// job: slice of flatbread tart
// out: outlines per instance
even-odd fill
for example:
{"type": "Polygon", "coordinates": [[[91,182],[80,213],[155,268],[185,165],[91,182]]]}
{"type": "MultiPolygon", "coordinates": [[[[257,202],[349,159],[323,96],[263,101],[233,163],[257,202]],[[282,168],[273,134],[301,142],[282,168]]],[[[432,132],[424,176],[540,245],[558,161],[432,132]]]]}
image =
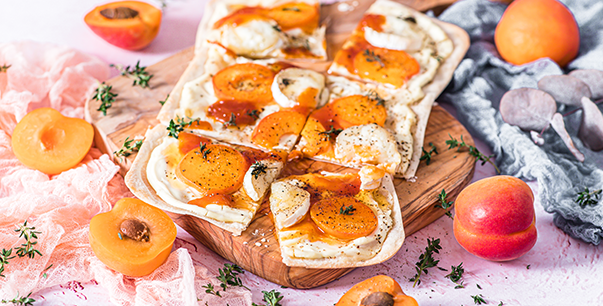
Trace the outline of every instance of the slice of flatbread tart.
{"type": "Polygon", "coordinates": [[[391,176],[384,171],[373,166],[365,166],[357,173],[352,174],[316,173],[286,177],[273,183],[271,189],[270,206],[284,265],[311,268],[345,268],[372,265],[382,262],[390,258],[399,250],[405,238],[400,207],[391,176]]]}
{"type": "Polygon", "coordinates": [[[229,145],[211,140],[186,131],[178,131],[160,124],[147,131],[144,142],[131,168],[125,177],[125,181],[130,190],[140,199],[166,211],[194,216],[207,221],[236,235],[240,235],[247,227],[255,215],[271,184],[280,173],[284,165],[283,156],[246,147],[229,145]]]}
{"type": "Polygon", "coordinates": [[[251,58],[270,58],[326,60],[325,26],[320,26],[320,4],[318,0],[212,0],[208,4],[204,13],[209,16],[206,23],[202,22],[198,32],[198,39],[219,43],[240,56],[251,58]]]}

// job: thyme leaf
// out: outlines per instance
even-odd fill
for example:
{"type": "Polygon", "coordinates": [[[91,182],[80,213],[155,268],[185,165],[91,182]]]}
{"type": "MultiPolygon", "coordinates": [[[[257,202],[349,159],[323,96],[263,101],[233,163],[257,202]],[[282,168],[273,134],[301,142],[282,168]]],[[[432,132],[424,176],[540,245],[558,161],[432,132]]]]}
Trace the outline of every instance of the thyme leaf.
{"type": "Polygon", "coordinates": [[[319,132],[319,135],[324,135],[326,136],[328,140],[333,140],[344,130],[340,129],[333,129],[335,128],[331,125],[329,130],[327,131],[319,132]]]}
{"type": "Polygon", "coordinates": [[[382,69],[383,67],[384,69],[385,65],[380,56],[375,54],[373,50],[365,49],[363,53],[363,55],[365,58],[367,62],[376,62],[379,64],[382,69]]]}
{"type": "Polygon", "coordinates": [[[11,256],[13,248],[12,250],[12,248],[8,249],[9,250],[3,249],[0,253],[0,277],[6,277],[3,273],[5,270],[5,266],[9,264],[9,260],[14,258],[17,256],[11,256]]]}
{"type": "Polygon", "coordinates": [[[376,91],[372,90],[367,93],[369,94],[365,95],[370,99],[377,102],[377,105],[385,106],[385,99],[381,98],[379,94],[376,91]]]}
{"type": "Polygon", "coordinates": [[[352,206],[354,205],[350,205],[348,206],[342,205],[340,208],[340,214],[345,215],[353,215],[353,212],[357,210],[352,206]]]}
{"type": "Polygon", "coordinates": [[[207,155],[212,152],[211,151],[211,150],[206,148],[207,145],[204,143],[200,143],[199,153],[196,154],[201,154],[206,161],[207,159],[207,155]]]}
{"type": "Polygon", "coordinates": [[[453,217],[450,211],[447,210],[452,206],[452,204],[455,202],[451,201],[447,201],[447,194],[444,188],[442,191],[438,196],[438,200],[440,203],[440,205],[436,205],[436,207],[446,210],[446,212],[445,214],[452,219],[453,219],[453,217]]]}
{"type": "Polygon", "coordinates": [[[257,120],[258,118],[259,120],[259,114],[258,110],[249,110],[245,113],[249,116],[257,120]]]}
{"type": "Polygon", "coordinates": [[[143,143],[143,140],[137,140],[136,143],[134,139],[129,139],[129,135],[124,141],[122,147],[117,151],[112,152],[115,156],[120,158],[120,162],[124,160],[122,159],[131,155],[134,153],[139,151],[143,143]],[[134,143],[132,146],[133,141],[134,143]]]}
{"type": "MultiPolygon", "coordinates": [[[[267,303],[266,306],[282,306],[279,302],[285,297],[280,295],[282,294],[274,289],[270,291],[262,291],[263,295],[264,293],[263,301],[267,303]]],[[[252,302],[252,306],[262,306],[257,304],[253,303],[252,302]]]]}
{"type": "Polygon", "coordinates": [[[209,294],[212,294],[221,297],[221,295],[219,291],[215,291],[214,287],[212,283],[208,283],[207,285],[201,287],[206,288],[205,292],[209,294]]]}
{"type": "Polygon", "coordinates": [[[435,260],[433,257],[433,253],[438,253],[439,255],[439,250],[443,248],[439,245],[441,239],[427,238],[428,245],[425,249],[425,252],[421,254],[415,268],[416,274],[408,281],[414,282],[413,287],[421,283],[421,279],[420,279],[423,274],[428,274],[428,269],[433,267],[437,267],[439,260],[435,260]]]}
{"type": "Polygon", "coordinates": [[[115,102],[115,97],[119,96],[111,91],[113,86],[108,85],[103,82],[95,90],[92,100],[96,100],[101,102],[100,107],[96,110],[102,112],[105,117],[107,113],[107,110],[111,107],[113,102],[115,102]]]}
{"type": "Polygon", "coordinates": [[[450,139],[445,141],[449,148],[450,149],[457,148],[457,152],[463,147],[467,147],[469,150],[469,154],[474,157],[478,160],[482,161],[481,165],[483,166],[486,162],[490,163],[495,169],[497,173],[501,173],[499,169],[496,165],[491,159],[495,155],[486,156],[481,153],[477,148],[473,146],[467,145],[463,139],[463,136],[460,137],[461,141],[460,142],[449,134],[450,139]]]}
{"type": "Polygon", "coordinates": [[[259,175],[267,173],[266,169],[267,170],[268,169],[267,165],[264,164],[258,161],[257,161],[251,166],[253,169],[251,173],[254,177],[256,179],[258,179],[259,175]]]}
{"type": "Polygon", "coordinates": [[[433,154],[439,154],[436,147],[433,143],[430,142],[429,144],[431,147],[430,151],[428,152],[423,148],[422,147],[423,154],[420,158],[421,161],[424,160],[426,161],[426,165],[429,165],[431,161],[432,155],[433,154]]]}
{"type": "Polygon", "coordinates": [[[237,126],[236,121],[236,116],[235,114],[231,112],[231,116],[229,121],[224,123],[225,128],[226,127],[231,126],[237,126]]]}
{"type": "Polygon", "coordinates": [[[37,234],[42,233],[39,231],[35,231],[35,227],[31,227],[27,226],[27,220],[14,231],[19,233],[19,238],[23,237],[27,241],[25,243],[15,249],[17,256],[22,257],[29,257],[30,259],[34,258],[36,254],[42,257],[42,253],[38,250],[34,249],[34,248],[37,243],[36,239],[38,239],[37,234]]]}
{"type": "Polygon", "coordinates": [[[195,119],[188,118],[190,119],[188,121],[183,118],[177,117],[175,122],[172,118],[170,121],[167,128],[168,131],[168,135],[177,139],[180,132],[184,131],[184,127],[191,125],[195,123],[199,124],[200,120],[199,118],[195,119]]]}
{"type": "Polygon", "coordinates": [[[164,100],[160,100],[159,103],[163,106],[167,101],[170,95],[168,94],[164,100]]]}
{"type": "Polygon", "coordinates": [[[445,276],[445,277],[450,279],[452,282],[456,284],[455,289],[464,288],[463,282],[461,281],[463,273],[464,273],[464,269],[462,266],[462,262],[457,266],[451,266],[451,272],[445,276]]]}
{"type": "Polygon", "coordinates": [[[476,305],[487,304],[487,301],[485,301],[482,294],[478,294],[480,295],[472,295],[471,297],[473,298],[474,302],[476,305]]]}
{"type": "Polygon", "coordinates": [[[596,190],[595,190],[591,192],[588,187],[585,187],[584,191],[578,193],[577,198],[573,201],[576,203],[582,208],[584,208],[588,205],[589,206],[594,206],[598,204],[599,203],[601,194],[603,190],[602,189],[596,190]]]}
{"type": "Polygon", "coordinates": [[[119,65],[111,64],[110,67],[116,68],[120,73],[123,76],[133,79],[132,87],[137,85],[143,88],[149,87],[148,81],[155,75],[150,75],[146,70],[147,66],[140,66],[140,60],[136,63],[135,67],[119,65]]]}
{"type": "Polygon", "coordinates": [[[1,66],[0,67],[0,73],[6,73],[7,71],[12,65],[8,65],[4,64],[1,66]]]}
{"type": "Polygon", "coordinates": [[[27,296],[20,297],[19,293],[17,293],[17,297],[14,298],[10,300],[6,300],[2,299],[1,302],[2,303],[11,303],[14,305],[20,305],[31,306],[36,300],[30,297],[32,293],[31,291],[27,296]]]}
{"type": "Polygon", "coordinates": [[[228,286],[234,286],[243,287],[249,290],[250,289],[243,285],[241,280],[238,276],[239,274],[243,274],[244,270],[235,264],[224,264],[224,268],[218,270],[220,275],[216,278],[221,282],[220,286],[221,286],[225,292],[228,286]]]}

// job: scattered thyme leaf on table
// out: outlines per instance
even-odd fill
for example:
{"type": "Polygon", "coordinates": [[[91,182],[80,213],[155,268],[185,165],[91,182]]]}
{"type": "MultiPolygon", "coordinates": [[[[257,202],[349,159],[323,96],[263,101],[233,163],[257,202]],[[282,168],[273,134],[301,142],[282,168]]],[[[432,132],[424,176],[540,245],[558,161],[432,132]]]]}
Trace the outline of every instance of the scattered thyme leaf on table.
{"type": "MultiPolygon", "coordinates": [[[[280,295],[282,294],[274,289],[270,291],[262,291],[263,295],[264,293],[263,301],[267,303],[266,306],[282,306],[279,302],[285,297],[280,295]]],[[[253,303],[252,303],[252,306],[263,306],[253,303]]]]}
{"type": "Polygon", "coordinates": [[[124,141],[122,148],[121,147],[118,151],[112,152],[115,156],[120,158],[120,162],[124,160],[122,159],[131,155],[134,153],[139,151],[141,146],[142,146],[143,142],[142,140],[137,140],[136,143],[134,139],[129,139],[129,135],[124,141]],[[133,141],[134,143],[132,146],[133,141]]]}
{"type": "Polygon", "coordinates": [[[430,142],[429,144],[431,147],[430,151],[428,152],[423,148],[422,147],[423,154],[420,158],[421,161],[424,160],[426,161],[426,165],[429,165],[431,161],[432,155],[433,154],[439,154],[436,147],[433,143],[430,142]]]}
{"type": "Polygon", "coordinates": [[[483,295],[479,294],[479,295],[470,296],[473,298],[475,304],[479,305],[483,304],[487,304],[487,301],[484,300],[483,295]]]}
{"type": "Polygon", "coordinates": [[[447,201],[447,194],[444,188],[442,191],[438,196],[438,200],[440,203],[440,205],[436,205],[436,207],[446,210],[446,212],[445,214],[452,219],[453,219],[453,217],[450,211],[447,210],[452,206],[454,202],[452,201],[447,201]]]}
{"type": "Polygon", "coordinates": [[[0,73],[6,73],[7,71],[11,66],[11,65],[2,64],[4,65],[0,66],[0,73]]]}
{"type": "Polygon", "coordinates": [[[33,304],[36,300],[32,298],[30,298],[30,295],[33,293],[31,292],[26,296],[22,297],[21,298],[17,292],[17,297],[16,297],[11,300],[6,300],[2,299],[1,302],[2,303],[12,303],[13,305],[17,305],[32,306],[33,304]]]}
{"type": "Polygon", "coordinates": [[[15,258],[16,256],[11,254],[13,250],[12,248],[8,249],[9,250],[3,249],[0,253],[0,277],[6,277],[3,273],[5,269],[5,266],[9,264],[9,260],[15,258]]]}
{"type": "Polygon", "coordinates": [[[441,239],[427,238],[428,245],[425,249],[425,252],[421,254],[415,268],[416,274],[408,281],[414,282],[413,287],[421,283],[421,279],[420,279],[423,274],[428,274],[428,269],[433,267],[437,267],[439,260],[435,260],[433,257],[433,253],[438,253],[439,255],[439,250],[443,248],[439,245],[441,239]]]}
{"type": "Polygon", "coordinates": [[[598,204],[600,199],[601,194],[603,190],[601,189],[590,192],[589,188],[585,187],[584,191],[578,193],[576,198],[573,202],[578,203],[581,208],[585,208],[588,204],[588,206],[593,206],[598,204]]]}
{"type": "Polygon", "coordinates": [[[460,137],[461,141],[460,142],[449,134],[450,139],[445,141],[449,148],[450,149],[457,148],[457,152],[463,147],[467,147],[469,150],[469,154],[474,157],[478,160],[482,161],[481,165],[483,165],[487,162],[491,164],[495,169],[497,173],[501,173],[499,169],[496,165],[491,159],[495,155],[486,156],[480,152],[477,148],[473,146],[467,145],[463,139],[463,136],[460,137]]]}
{"type": "Polygon", "coordinates": [[[224,264],[224,268],[218,270],[220,275],[216,277],[221,283],[220,285],[225,292],[228,286],[236,286],[245,288],[251,290],[243,285],[241,280],[238,276],[239,274],[243,274],[244,270],[235,264],[224,264]]]}
{"type": "Polygon", "coordinates": [[[133,79],[132,87],[137,85],[143,88],[149,87],[148,81],[153,77],[152,73],[151,76],[146,70],[147,66],[140,66],[140,59],[133,68],[129,68],[132,66],[127,66],[111,64],[110,67],[116,68],[120,73],[123,76],[133,79]]]}
{"type": "Polygon", "coordinates": [[[201,287],[206,288],[205,292],[209,294],[212,294],[221,297],[221,295],[219,291],[215,291],[215,289],[212,283],[208,283],[207,285],[201,287]]]}
{"type": "Polygon", "coordinates": [[[95,90],[92,100],[100,101],[101,104],[97,110],[98,111],[102,112],[105,117],[107,113],[107,110],[111,107],[113,102],[115,102],[115,99],[118,95],[112,92],[112,86],[107,84],[103,82],[95,90]]]}
{"type": "Polygon", "coordinates": [[[461,281],[463,273],[464,273],[464,269],[462,266],[462,262],[457,266],[451,266],[451,272],[447,275],[445,277],[450,279],[452,282],[456,284],[455,289],[465,288],[464,287],[464,285],[462,281],[461,281]]]}
{"type": "Polygon", "coordinates": [[[17,256],[22,257],[29,257],[30,259],[34,258],[36,254],[42,257],[42,253],[38,250],[34,249],[34,248],[37,243],[36,239],[38,239],[37,234],[42,233],[39,231],[35,231],[35,227],[31,227],[27,226],[27,220],[14,231],[19,233],[19,238],[23,237],[27,241],[25,243],[15,249],[17,256]]]}
{"type": "Polygon", "coordinates": [[[164,100],[160,100],[159,103],[163,106],[167,101],[170,95],[168,94],[164,100]]]}

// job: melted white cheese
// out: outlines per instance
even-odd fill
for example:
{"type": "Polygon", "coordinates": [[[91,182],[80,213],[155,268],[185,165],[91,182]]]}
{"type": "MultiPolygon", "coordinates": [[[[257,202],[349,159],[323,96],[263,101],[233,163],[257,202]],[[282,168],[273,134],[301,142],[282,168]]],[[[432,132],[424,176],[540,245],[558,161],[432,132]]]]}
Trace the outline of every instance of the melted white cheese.
{"type": "Polygon", "coordinates": [[[367,124],[365,125],[353,126],[344,130],[337,136],[335,146],[335,157],[345,163],[360,164],[368,164],[377,165],[390,173],[394,174],[402,159],[397,147],[395,138],[392,134],[382,127],[376,124],[367,124]]]}
{"type": "Polygon", "coordinates": [[[256,172],[254,175],[255,164],[250,167],[244,176],[243,187],[247,195],[253,200],[257,202],[266,194],[270,185],[278,175],[283,167],[283,163],[275,160],[263,160],[256,163],[266,168],[263,172],[256,172]]]}
{"type": "Polygon", "coordinates": [[[323,74],[311,70],[298,68],[289,68],[281,71],[274,78],[271,88],[274,99],[282,108],[290,108],[296,106],[300,95],[309,88],[313,88],[317,90],[319,94],[316,97],[316,103],[310,107],[316,107],[320,102],[321,97],[323,96],[322,92],[325,87],[325,78],[323,74]]]}
{"type": "Polygon", "coordinates": [[[277,30],[276,23],[264,20],[252,20],[243,24],[234,26],[229,25],[225,25],[220,28],[221,32],[221,37],[220,42],[226,47],[232,50],[238,55],[253,57],[264,57],[273,52],[280,49],[284,43],[284,38],[281,31],[277,30]]]}
{"type": "Polygon", "coordinates": [[[280,230],[284,228],[292,226],[304,218],[310,207],[310,193],[307,191],[286,181],[280,181],[272,184],[271,189],[270,204],[271,212],[273,213],[276,228],[280,230]]]}

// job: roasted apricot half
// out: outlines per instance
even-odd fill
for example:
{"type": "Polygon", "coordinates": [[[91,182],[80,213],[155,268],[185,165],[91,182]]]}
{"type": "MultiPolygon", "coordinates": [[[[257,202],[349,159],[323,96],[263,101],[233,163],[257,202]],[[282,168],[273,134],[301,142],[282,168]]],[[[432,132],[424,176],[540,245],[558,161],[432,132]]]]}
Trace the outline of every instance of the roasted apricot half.
{"type": "Polygon", "coordinates": [[[225,194],[229,194],[239,190],[243,183],[244,176],[250,165],[242,154],[234,148],[225,145],[215,144],[202,144],[200,147],[188,152],[180,162],[177,169],[176,174],[178,178],[206,195],[218,193],[225,194]]]}
{"type": "Polygon", "coordinates": [[[330,148],[330,139],[334,140],[334,137],[336,137],[336,133],[327,133],[323,125],[316,119],[310,118],[306,123],[301,133],[302,138],[307,142],[301,150],[304,156],[311,157],[315,156],[326,151],[330,148]]]}
{"type": "Polygon", "coordinates": [[[60,173],[77,165],[87,154],[92,144],[94,133],[93,127],[89,123],[82,119],[66,117],[56,110],[51,108],[39,108],[27,114],[16,126],[12,135],[12,146],[14,154],[24,165],[51,175],[60,173]]]}
{"type": "Polygon", "coordinates": [[[337,303],[336,306],[414,306],[419,306],[415,299],[405,294],[397,281],[388,276],[382,275],[378,275],[363,281],[355,285],[344,294],[337,303]]]}
{"type": "Polygon", "coordinates": [[[414,58],[404,51],[393,50],[374,47],[370,47],[361,52],[357,53],[353,60],[353,64],[357,75],[363,78],[375,81],[381,83],[390,84],[397,88],[403,85],[414,75],[420,72],[420,65],[414,58]]]}
{"type": "Polygon", "coordinates": [[[171,251],[177,232],[176,227],[168,215],[160,209],[150,205],[138,199],[130,198],[123,198],[117,202],[111,211],[98,214],[90,220],[89,240],[93,251],[100,261],[112,269],[125,275],[135,277],[148,275],[165,262],[171,251]]]}
{"type": "Polygon", "coordinates": [[[229,100],[242,101],[260,104],[264,104],[273,100],[271,88],[275,73],[270,68],[258,64],[248,63],[236,64],[228,67],[218,72],[212,79],[216,97],[220,100],[229,100]]]}
{"type": "Polygon", "coordinates": [[[251,135],[251,141],[255,144],[267,149],[271,149],[280,144],[281,144],[283,136],[290,135],[294,136],[293,142],[295,142],[303,127],[306,120],[306,115],[293,111],[278,111],[267,116],[260,120],[251,135]]]}
{"type": "Polygon", "coordinates": [[[350,196],[340,196],[336,197],[328,197],[313,204],[310,210],[310,217],[319,228],[325,233],[338,238],[349,239],[354,239],[366,236],[370,234],[376,229],[378,224],[377,217],[370,207],[358,200],[350,196]]]}
{"type": "Polygon", "coordinates": [[[365,95],[353,95],[336,99],[330,106],[333,114],[334,120],[338,122],[344,130],[345,129],[354,126],[374,123],[380,126],[384,125],[387,118],[387,112],[384,106],[377,101],[365,95]]]}
{"type": "Polygon", "coordinates": [[[118,1],[99,6],[94,9],[85,16],[84,20],[93,32],[111,44],[124,49],[131,50],[138,50],[144,48],[152,42],[158,33],[161,23],[162,11],[153,6],[144,2],[134,1],[118,1]]]}

